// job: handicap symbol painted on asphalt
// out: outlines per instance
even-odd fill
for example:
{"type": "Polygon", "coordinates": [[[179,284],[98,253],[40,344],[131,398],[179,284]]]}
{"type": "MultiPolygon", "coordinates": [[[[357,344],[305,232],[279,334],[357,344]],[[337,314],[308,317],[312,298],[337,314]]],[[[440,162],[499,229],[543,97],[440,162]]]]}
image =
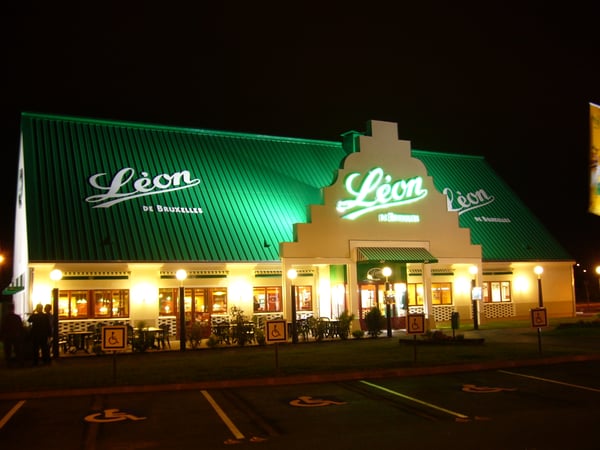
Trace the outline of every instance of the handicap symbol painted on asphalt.
{"type": "Polygon", "coordinates": [[[340,402],[332,400],[320,399],[315,399],[310,396],[301,396],[289,402],[290,406],[307,407],[317,407],[333,405],[342,405],[347,403],[345,402],[340,402]]]}
{"type": "Polygon", "coordinates": [[[146,417],[138,417],[134,415],[119,411],[119,409],[106,409],[102,412],[91,414],[85,417],[86,422],[91,422],[106,423],[117,422],[127,420],[137,421],[146,419],[146,417]]]}
{"type": "Polygon", "coordinates": [[[477,386],[473,384],[464,384],[462,387],[462,391],[466,392],[475,393],[492,393],[504,391],[515,391],[518,389],[516,388],[490,387],[484,386],[477,386]]]}

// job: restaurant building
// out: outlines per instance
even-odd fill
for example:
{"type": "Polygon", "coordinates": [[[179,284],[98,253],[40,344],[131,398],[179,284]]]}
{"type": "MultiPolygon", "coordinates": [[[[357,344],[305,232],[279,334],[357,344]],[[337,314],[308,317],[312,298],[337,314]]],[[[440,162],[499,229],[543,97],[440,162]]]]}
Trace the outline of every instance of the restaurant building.
{"type": "Polygon", "coordinates": [[[170,325],[174,335],[180,328],[180,304],[185,303],[185,322],[213,324],[226,319],[234,307],[256,320],[303,318],[311,316],[335,319],[345,310],[356,316],[353,328],[364,327],[363,316],[376,305],[396,328],[404,328],[406,313],[424,313],[428,330],[458,314],[462,322],[483,323],[488,320],[528,318],[542,298],[549,317],[575,316],[573,259],[481,157],[413,150],[409,141],[399,140],[396,123],[370,121],[365,132],[345,132],[338,142],[290,138],[38,114],[24,113],[22,117],[16,206],[13,281],[3,292],[12,294],[18,314],[27,315],[37,303],[50,303],[57,288],[60,329],[85,329],[93,324],[120,322],[170,325]],[[534,273],[535,266],[543,267],[542,275],[534,273]],[[184,269],[185,278],[175,274],[184,269]]]}

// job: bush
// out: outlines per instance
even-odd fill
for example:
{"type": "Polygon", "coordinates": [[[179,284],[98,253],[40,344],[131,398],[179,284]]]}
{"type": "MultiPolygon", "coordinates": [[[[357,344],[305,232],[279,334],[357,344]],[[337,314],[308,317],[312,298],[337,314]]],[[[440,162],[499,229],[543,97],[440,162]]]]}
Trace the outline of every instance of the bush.
{"type": "Polygon", "coordinates": [[[217,336],[214,334],[210,334],[208,338],[207,339],[207,345],[209,348],[213,348],[217,346],[219,341],[217,336]]]}
{"type": "Polygon", "coordinates": [[[360,329],[357,329],[352,331],[352,335],[354,339],[360,339],[364,337],[364,331],[360,329]]]}
{"type": "Polygon", "coordinates": [[[385,326],[384,319],[379,308],[377,307],[372,307],[370,311],[365,315],[365,320],[367,328],[368,335],[372,338],[377,338],[381,332],[382,328],[385,326]]]}
{"type": "Polygon", "coordinates": [[[345,310],[338,316],[338,334],[341,340],[346,340],[350,333],[351,324],[354,319],[354,314],[350,314],[345,310]]]}

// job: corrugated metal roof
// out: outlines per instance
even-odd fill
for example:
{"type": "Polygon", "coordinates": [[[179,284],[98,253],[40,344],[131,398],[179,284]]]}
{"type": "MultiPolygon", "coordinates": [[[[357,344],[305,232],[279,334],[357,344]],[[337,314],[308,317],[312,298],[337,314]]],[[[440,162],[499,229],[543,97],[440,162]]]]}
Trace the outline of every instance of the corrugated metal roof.
{"type": "Polygon", "coordinates": [[[438,261],[430,252],[423,248],[377,248],[358,248],[357,254],[357,259],[359,262],[364,261],[386,261],[391,262],[395,261],[399,262],[414,263],[423,262],[430,263],[434,263],[438,261]]]}
{"type": "Polygon", "coordinates": [[[279,242],[293,240],[293,224],[307,221],[308,205],[322,203],[321,188],[333,181],[336,169],[345,154],[338,143],[156,126],[24,113],[22,119],[28,212],[28,236],[31,261],[273,261],[278,260],[279,242]],[[151,180],[158,175],[189,171],[192,179],[200,179],[199,187],[133,198],[105,208],[85,201],[100,192],[89,183],[89,177],[98,173],[106,174],[97,180],[107,187],[113,176],[123,168],[131,168],[132,179],[122,191],[132,193],[132,182],[140,177],[151,180]],[[169,213],[168,208],[202,208],[204,213],[169,213]]]}
{"type": "Polygon", "coordinates": [[[483,157],[412,150],[413,156],[423,161],[429,174],[433,177],[435,187],[447,196],[449,207],[458,212],[460,226],[471,229],[471,240],[473,244],[482,244],[483,261],[524,261],[547,260],[571,260],[570,255],[523,203],[511,189],[486,162],[483,157]]]}
{"type": "MultiPolygon", "coordinates": [[[[38,114],[24,113],[22,117],[29,249],[30,261],[279,261],[279,243],[293,241],[293,224],[308,222],[309,204],[323,204],[322,188],[332,183],[346,154],[341,143],[172,127],[38,114]],[[97,194],[111,192],[111,180],[122,169],[122,185],[111,207],[102,207],[97,194]],[[167,192],[152,186],[174,184],[186,170],[191,180],[200,180],[196,186],[167,192]],[[95,174],[104,191],[93,187],[90,180],[95,174]],[[147,191],[144,196],[134,195],[137,191],[147,191]]],[[[475,207],[459,211],[460,226],[471,228],[472,243],[482,244],[484,260],[520,261],[572,259],[482,158],[418,151],[412,154],[423,161],[437,188],[457,201],[461,195],[475,207]],[[484,194],[494,200],[484,204],[484,194]]]]}

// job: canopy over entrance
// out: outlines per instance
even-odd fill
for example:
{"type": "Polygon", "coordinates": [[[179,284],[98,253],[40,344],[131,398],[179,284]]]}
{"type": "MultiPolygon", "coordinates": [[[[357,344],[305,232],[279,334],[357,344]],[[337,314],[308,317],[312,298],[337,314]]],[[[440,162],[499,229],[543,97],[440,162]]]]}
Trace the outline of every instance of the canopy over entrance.
{"type": "Polygon", "coordinates": [[[372,247],[366,248],[362,247],[358,249],[357,262],[376,261],[391,261],[409,263],[435,263],[439,261],[425,248],[416,247],[388,248],[372,247]]]}

